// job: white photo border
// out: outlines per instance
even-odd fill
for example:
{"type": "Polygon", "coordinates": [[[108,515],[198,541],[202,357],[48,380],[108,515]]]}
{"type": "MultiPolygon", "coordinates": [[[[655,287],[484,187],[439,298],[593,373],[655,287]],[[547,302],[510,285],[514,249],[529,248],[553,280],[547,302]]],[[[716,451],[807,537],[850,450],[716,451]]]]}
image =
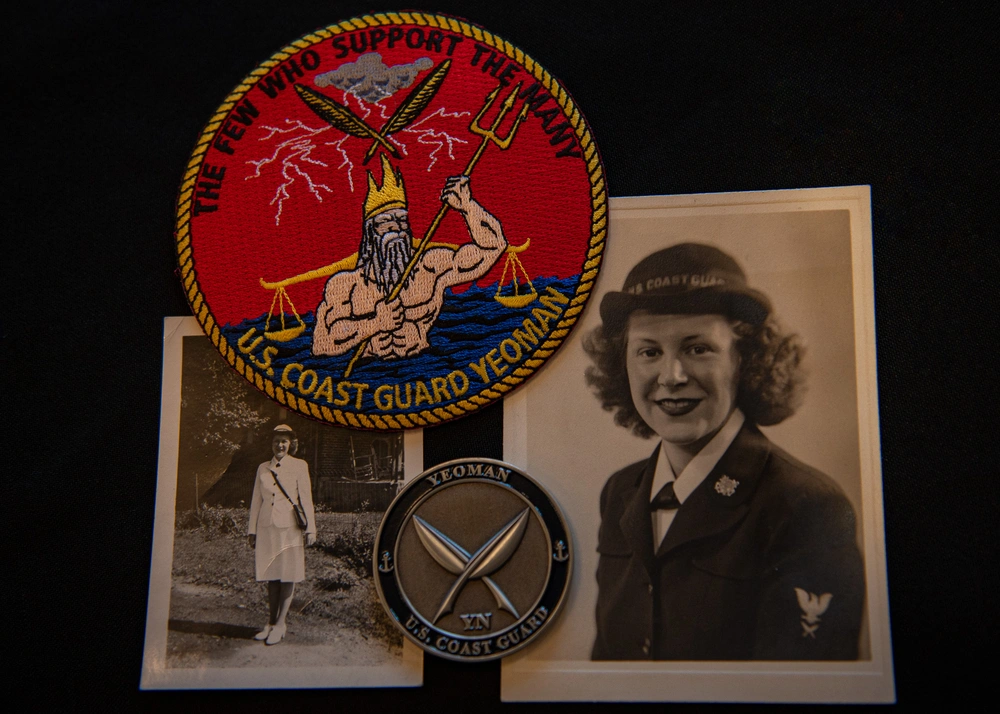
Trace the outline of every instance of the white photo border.
{"type": "MultiPolygon", "coordinates": [[[[158,475],[145,642],[140,688],[145,690],[162,689],[273,689],[373,687],[414,687],[423,685],[423,653],[418,647],[404,640],[402,657],[396,664],[371,666],[199,668],[167,667],[166,657],[172,571],[181,401],[181,378],[183,362],[183,337],[198,336],[208,339],[194,317],[166,317],[164,321],[163,364],[158,475]]],[[[422,471],[422,430],[412,430],[404,434],[404,480],[410,480],[422,471]]]]}
{"type": "MultiPolygon", "coordinates": [[[[674,661],[640,662],[606,662],[548,657],[546,653],[558,650],[558,637],[573,637],[573,626],[594,618],[593,609],[581,604],[580,591],[596,587],[593,570],[583,570],[584,557],[578,557],[567,606],[546,639],[502,661],[502,701],[676,701],[840,703],[892,703],[895,699],[889,620],[878,416],[870,187],[852,187],[736,193],[611,198],[610,205],[609,257],[620,251],[632,264],[661,245],[650,244],[642,251],[630,248],[622,227],[627,217],[688,216],[801,211],[848,211],[854,326],[860,483],[858,524],[865,563],[868,659],[850,662],[696,662],[674,661]]],[[[532,428],[533,400],[552,399],[560,386],[575,378],[572,389],[583,387],[582,375],[570,374],[565,367],[573,352],[580,353],[582,336],[594,326],[601,294],[621,287],[610,284],[607,271],[602,271],[591,308],[560,352],[532,382],[504,400],[504,459],[534,475],[558,500],[573,501],[575,492],[572,473],[534,471],[528,435],[532,428]]],[[[596,541],[596,524],[579,522],[566,510],[578,555],[595,543],[580,543],[583,530],[596,541]]],[[[548,450],[579,448],[569,437],[563,444],[546,442],[548,450]]]]}

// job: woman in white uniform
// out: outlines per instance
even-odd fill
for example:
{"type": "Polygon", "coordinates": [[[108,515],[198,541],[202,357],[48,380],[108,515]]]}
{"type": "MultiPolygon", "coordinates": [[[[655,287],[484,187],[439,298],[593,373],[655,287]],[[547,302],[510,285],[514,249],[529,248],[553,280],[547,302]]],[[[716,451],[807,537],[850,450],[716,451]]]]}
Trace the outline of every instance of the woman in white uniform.
{"type": "Polygon", "coordinates": [[[295,584],[305,579],[304,545],[313,545],[316,539],[316,525],[308,466],[306,462],[291,455],[298,448],[294,433],[289,426],[283,424],[275,427],[272,441],[273,459],[258,466],[249,515],[248,535],[250,545],[255,548],[256,581],[268,583],[269,619],[265,628],[254,637],[271,645],[279,643],[286,633],[286,616],[293,597],[295,584]],[[300,526],[295,513],[296,506],[300,507],[307,522],[304,528],[300,526]]]}

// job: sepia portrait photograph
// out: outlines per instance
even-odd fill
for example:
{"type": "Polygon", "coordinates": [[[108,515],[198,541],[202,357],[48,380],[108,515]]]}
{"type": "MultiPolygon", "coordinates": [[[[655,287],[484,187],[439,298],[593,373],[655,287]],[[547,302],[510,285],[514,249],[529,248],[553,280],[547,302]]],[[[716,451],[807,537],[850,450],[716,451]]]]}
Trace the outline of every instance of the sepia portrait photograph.
{"type": "Polygon", "coordinates": [[[613,199],[608,241],[613,243],[582,322],[542,375],[505,401],[505,459],[525,468],[549,489],[568,516],[575,545],[574,579],[566,610],[545,641],[503,663],[504,700],[557,700],[878,702],[893,700],[879,460],[869,188],[852,188],[613,199]]]}
{"type": "Polygon", "coordinates": [[[422,682],[422,655],[395,630],[379,602],[373,582],[371,551],[381,517],[411,471],[422,463],[420,434],[364,432],[322,424],[285,409],[252,387],[228,365],[193,318],[166,318],[159,474],[142,683],[143,689],[417,686],[422,682]]]}

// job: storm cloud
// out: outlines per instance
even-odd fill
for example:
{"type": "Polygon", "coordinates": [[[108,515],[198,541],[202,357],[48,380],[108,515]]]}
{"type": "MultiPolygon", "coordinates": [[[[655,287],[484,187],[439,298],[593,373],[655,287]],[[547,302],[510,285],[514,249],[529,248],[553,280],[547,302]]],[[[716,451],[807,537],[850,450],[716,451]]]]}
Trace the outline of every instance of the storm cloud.
{"type": "Polygon", "coordinates": [[[374,103],[391,96],[397,91],[410,86],[420,72],[433,66],[432,60],[427,57],[420,58],[409,64],[402,64],[391,67],[385,65],[380,54],[375,52],[362,55],[354,62],[344,64],[334,70],[316,76],[314,80],[317,87],[336,87],[370,103],[374,103]]]}

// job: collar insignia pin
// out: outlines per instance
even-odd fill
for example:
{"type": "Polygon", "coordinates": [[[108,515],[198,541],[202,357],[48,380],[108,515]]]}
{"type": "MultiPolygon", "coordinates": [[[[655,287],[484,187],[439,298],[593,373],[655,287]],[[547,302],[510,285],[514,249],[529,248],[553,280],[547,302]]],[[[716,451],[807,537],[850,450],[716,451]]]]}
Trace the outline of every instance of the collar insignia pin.
{"type": "Polygon", "coordinates": [[[714,484],[714,490],[721,495],[728,497],[732,496],[735,492],[740,482],[725,475],[724,475],[714,484]]]}

